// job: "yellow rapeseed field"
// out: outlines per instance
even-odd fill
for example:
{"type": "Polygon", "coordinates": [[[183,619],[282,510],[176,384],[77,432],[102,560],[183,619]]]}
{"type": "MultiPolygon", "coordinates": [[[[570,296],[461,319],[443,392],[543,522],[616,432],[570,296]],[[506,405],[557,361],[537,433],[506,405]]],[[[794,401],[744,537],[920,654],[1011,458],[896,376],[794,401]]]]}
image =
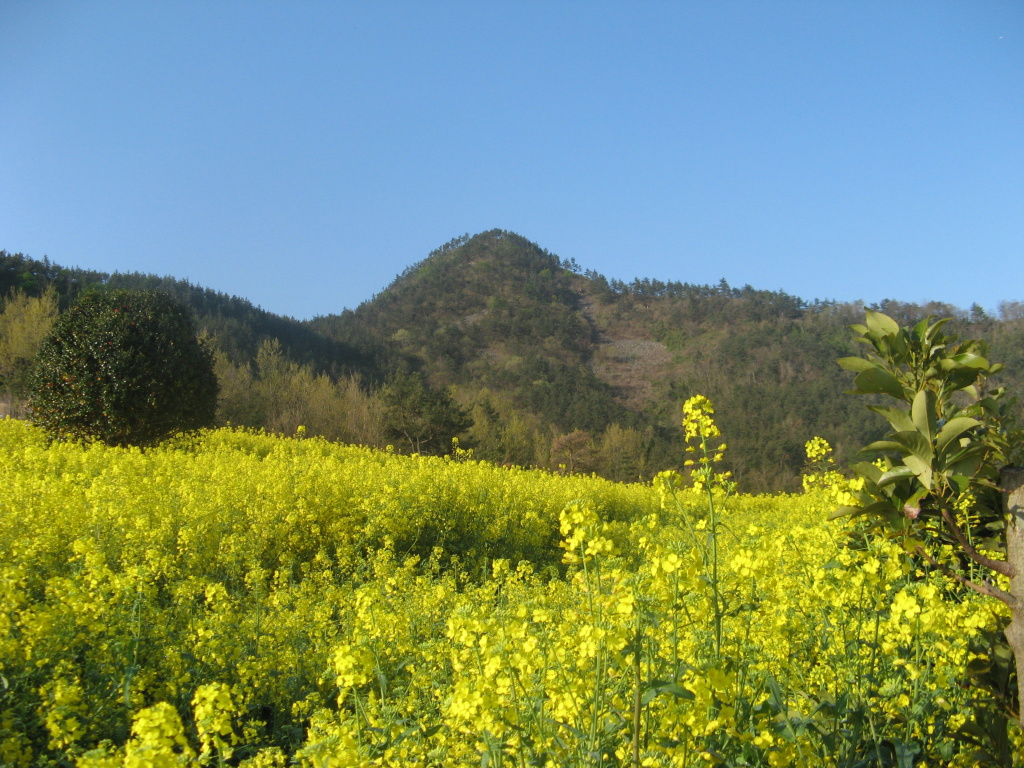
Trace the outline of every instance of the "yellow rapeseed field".
{"type": "MultiPolygon", "coordinates": [[[[665,472],[652,483],[622,485],[594,478],[497,467],[467,458],[410,457],[321,441],[222,429],[146,451],[52,443],[27,422],[0,420],[0,764],[7,766],[407,766],[736,766],[975,765],[978,735],[995,721],[993,696],[967,673],[986,661],[987,644],[1006,620],[1000,604],[962,591],[903,552],[898,542],[858,536],[855,521],[827,522],[846,482],[833,470],[810,475],[802,495],[738,496],[716,461],[726,450],[706,408],[691,406],[692,478],[665,472]]],[[[826,460],[827,444],[811,441],[811,458],[826,460]]]]}

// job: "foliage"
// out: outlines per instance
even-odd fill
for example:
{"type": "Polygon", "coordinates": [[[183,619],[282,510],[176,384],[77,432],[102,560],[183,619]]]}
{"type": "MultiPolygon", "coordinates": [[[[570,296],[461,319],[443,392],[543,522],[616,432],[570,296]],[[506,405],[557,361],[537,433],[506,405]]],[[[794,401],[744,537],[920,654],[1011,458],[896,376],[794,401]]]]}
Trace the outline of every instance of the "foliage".
{"type": "MultiPolygon", "coordinates": [[[[979,340],[963,340],[945,332],[946,320],[923,319],[912,328],[901,327],[887,315],[868,310],[865,325],[851,326],[859,339],[871,348],[865,356],[840,359],[840,366],[857,373],[854,380],[855,394],[883,394],[896,400],[900,406],[867,406],[886,420],[894,431],[882,440],[870,443],[861,452],[882,452],[879,462],[859,462],[853,468],[860,479],[855,505],[841,507],[836,514],[870,515],[902,534],[910,551],[954,545],[974,560],[978,549],[999,551],[999,538],[1006,526],[998,487],[1000,469],[1012,462],[1012,454],[1020,449],[1020,435],[1014,431],[1004,388],[987,389],[986,379],[1000,372],[1002,365],[988,362],[986,344],[979,340]]],[[[979,565],[992,562],[986,557],[979,565]]]]}
{"type": "Polygon", "coordinates": [[[32,297],[19,290],[14,290],[3,303],[0,313],[0,392],[5,392],[10,405],[15,406],[27,398],[37,352],[42,341],[48,333],[57,315],[57,301],[55,292],[52,286],[44,289],[39,298],[32,297]]]}
{"type": "MultiPolygon", "coordinates": [[[[1000,603],[953,593],[940,571],[909,563],[896,543],[873,539],[861,548],[836,546],[835,523],[825,522],[834,489],[770,497],[712,492],[719,524],[712,527],[706,494],[667,474],[652,485],[631,485],[433,457],[414,456],[224,429],[143,452],[54,442],[26,423],[0,420],[0,475],[5,478],[0,534],[0,757],[8,766],[283,765],[822,766],[983,765],[984,757],[970,741],[986,691],[970,687],[965,666],[985,664],[984,633],[1002,615],[1000,603]],[[717,529],[717,578],[714,569],[709,526],[717,529]]],[[[717,476],[719,439],[702,456],[717,476]]]]}
{"type": "Polygon", "coordinates": [[[280,344],[274,339],[263,342],[252,365],[235,365],[221,349],[215,354],[215,368],[220,387],[218,423],[266,429],[279,434],[292,435],[302,426],[309,436],[320,436],[342,442],[383,447],[386,442],[383,432],[383,404],[380,397],[364,388],[356,376],[351,375],[334,378],[298,363],[286,356],[280,344]]]}
{"type": "Polygon", "coordinates": [[[567,434],[557,436],[553,439],[551,447],[551,458],[552,468],[567,473],[581,472],[585,473],[593,470],[595,457],[592,437],[587,432],[580,430],[575,430],[567,434]]]}
{"type": "Polygon", "coordinates": [[[445,390],[429,388],[420,374],[397,373],[391,377],[381,392],[384,408],[384,426],[390,436],[403,442],[410,451],[416,453],[444,453],[453,439],[471,427],[473,423],[472,418],[453,399],[445,390]]]}
{"type": "Polygon", "coordinates": [[[196,339],[194,325],[188,311],[165,293],[112,291],[87,295],[58,319],[40,346],[30,401],[34,420],[56,438],[103,442],[117,446],[154,444],[178,432],[193,430],[213,424],[218,390],[210,351],[196,339]]]}
{"type": "MultiPolygon", "coordinates": [[[[856,372],[855,394],[885,395],[895,400],[898,406],[868,406],[887,420],[894,432],[866,446],[862,452],[880,452],[883,456],[875,462],[863,461],[853,467],[859,478],[851,487],[852,499],[834,515],[868,516],[899,537],[905,550],[922,558],[970,589],[1003,602],[1014,616],[1005,633],[1016,660],[1020,690],[1024,691],[1024,570],[1024,550],[1019,549],[1020,525],[1009,524],[1002,493],[1016,490],[1001,482],[1003,470],[1021,456],[1021,435],[1010,417],[1004,388],[989,389],[987,380],[1003,368],[987,359],[987,345],[981,340],[962,340],[944,330],[949,320],[923,319],[912,327],[900,327],[891,317],[868,310],[865,324],[851,326],[858,339],[869,347],[865,356],[840,359],[840,366],[856,372]]],[[[1020,705],[1009,695],[1004,713],[1015,712],[1020,717],[1020,705]]]]}

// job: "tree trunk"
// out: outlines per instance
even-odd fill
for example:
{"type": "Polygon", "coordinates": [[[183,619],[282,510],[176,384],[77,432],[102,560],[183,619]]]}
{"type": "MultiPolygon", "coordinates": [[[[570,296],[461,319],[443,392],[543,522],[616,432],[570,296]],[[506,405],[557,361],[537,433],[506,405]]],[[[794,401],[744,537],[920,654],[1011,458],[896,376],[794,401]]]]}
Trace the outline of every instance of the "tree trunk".
{"type": "Polygon", "coordinates": [[[1018,715],[1024,727],[1024,468],[1008,468],[1003,470],[1001,477],[1008,517],[1007,523],[1006,542],[1007,561],[1013,569],[1010,579],[1010,593],[1015,599],[1012,609],[1012,620],[1005,630],[1005,636],[1014,655],[1017,673],[1018,693],[1018,715]]]}

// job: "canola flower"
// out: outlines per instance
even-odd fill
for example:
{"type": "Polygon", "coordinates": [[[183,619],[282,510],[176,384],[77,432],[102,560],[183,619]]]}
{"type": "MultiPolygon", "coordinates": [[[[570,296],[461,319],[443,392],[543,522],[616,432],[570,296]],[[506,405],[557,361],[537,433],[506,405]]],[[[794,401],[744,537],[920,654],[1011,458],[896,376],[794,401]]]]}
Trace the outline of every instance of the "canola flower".
{"type": "MultiPolygon", "coordinates": [[[[965,674],[970,662],[986,663],[984,640],[1005,618],[999,606],[958,591],[943,576],[909,561],[897,541],[869,540],[848,547],[842,523],[827,522],[842,476],[798,495],[750,496],[735,493],[714,457],[725,452],[708,401],[694,400],[689,411],[693,466],[713,469],[699,487],[670,472],[646,486],[499,468],[463,456],[460,461],[416,457],[242,431],[216,430],[195,442],[142,451],[54,444],[20,421],[0,421],[0,684],[0,764],[14,766],[362,766],[548,765],[553,766],[840,766],[890,759],[896,746],[921,765],[972,766],[976,754],[962,732],[989,722],[997,702],[965,674]],[[709,537],[717,540],[717,571],[713,573],[709,537]]],[[[1022,755],[1019,729],[1009,732],[1022,755]]]]}

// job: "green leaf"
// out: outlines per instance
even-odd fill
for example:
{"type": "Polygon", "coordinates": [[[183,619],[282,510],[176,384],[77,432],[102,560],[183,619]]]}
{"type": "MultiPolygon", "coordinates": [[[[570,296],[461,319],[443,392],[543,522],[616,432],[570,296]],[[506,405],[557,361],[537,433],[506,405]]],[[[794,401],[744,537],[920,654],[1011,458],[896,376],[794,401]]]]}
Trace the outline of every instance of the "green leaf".
{"type": "Polygon", "coordinates": [[[885,452],[897,451],[901,452],[905,450],[903,444],[890,440],[880,440],[871,443],[861,449],[858,453],[885,452]]]}
{"type": "Polygon", "coordinates": [[[851,371],[860,372],[877,367],[877,364],[870,361],[862,357],[844,357],[838,359],[837,362],[843,369],[851,371]]]}
{"type": "Polygon", "coordinates": [[[961,475],[970,477],[978,473],[984,458],[985,446],[972,446],[958,454],[947,466],[947,472],[952,475],[961,475]]]}
{"type": "Polygon", "coordinates": [[[877,483],[883,471],[872,462],[859,462],[852,465],[851,469],[860,476],[873,483],[877,483]]]}
{"type": "Polygon", "coordinates": [[[952,474],[948,479],[952,486],[961,494],[966,493],[970,487],[970,478],[964,475],[952,474]]]}
{"type": "Polygon", "coordinates": [[[902,447],[901,451],[916,457],[930,466],[934,456],[931,440],[920,432],[915,430],[898,432],[890,436],[891,440],[897,443],[902,447]]]}
{"type": "Polygon", "coordinates": [[[836,519],[846,516],[877,515],[884,514],[894,511],[892,505],[885,501],[878,501],[863,507],[849,506],[843,506],[836,509],[829,517],[830,521],[836,519]]]}
{"type": "Polygon", "coordinates": [[[828,520],[835,520],[847,516],[857,516],[862,514],[862,508],[854,506],[841,506],[835,510],[829,515],[828,520]]]}
{"type": "Polygon", "coordinates": [[[929,443],[929,453],[931,442],[934,438],[936,427],[936,415],[935,411],[936,399],[934,392],[926,389],[920,391],[915,395],[912,405],[911,413],[915,428],[921,434],[926,437],[929,443]]]}
{"type": "Polygon", "coordinates": [[[916,756],[921,753],[921,747],[915,742],[905,743],[896,738],[893,743],[896,760],[897,768],[913,768],[916,756]]]}
{"type": "Polygon", "coordinates": [[[770,694],[769,699],[769,703],[774,711],[778,714],[784,715],[788,712],[788,708],[785,702],[785,698],[783,694],[780,686],[773,676],[769,676],[766,681],[770,694]]]}
{"type": "Polygon", "coordinates": [[[907,399],[903,388],[897,378],[890,373],[878,367],[874,367],[859,372],[854,381],[855,394],[887,394],[901,400],[907,399]]]}
{"type": "Polygon", "coordinates": [[[944,453],[949,443],[965,432],[973,428],[981,425],[981,422],[970,417],[963,416],[954,418],[949,421],[941,428],[936,441],[936,448],[940,454],[944,453]]]}
{"type": "Polygon", "coordinates": [[[915,477],[916,473],[907,466],[897,466],[883,473],[877,482],[877,487],[881,488],[895,483],[902,479],[915,477]]]}
{"type": "Polygon", "coordinates": [[[913,329],[913,334],[915,338],[922,342],[925,342],[929,336],[929,324],[932,318],[930,316],[923,319],[916,324],[913,329]]]}
{"type": "Polygon", "coordinates": [[[963,366],[980,370],[989,370],[990,364],[986,358],[972,353],[963,353],[952,357],[951,360],[963,366]]]}
{"type": "Polygon", "coordinates": [[[868,405],[868,409],[883,416],[888,421],[895,431],[911,431],[915,428],[914,423],[909,412],[899,408],[891,406],[878,406],[868,405]]]}
{"type": "Polygon", "coordinates": [[[866,322],[868,330],[883,335],[897,334],[900,329],[899,325],[893,320],[883,313],[867,309],[866,312],[866,322]]]}
{"type": "Polygon", "coordinates": [[[928,488],[932,487],[933,476],[932,469],[930,462],[926,462],[916,455],[911,454],[904,457],[904,462],[908,468],[912,470],[924,487],[928,488]]]}

